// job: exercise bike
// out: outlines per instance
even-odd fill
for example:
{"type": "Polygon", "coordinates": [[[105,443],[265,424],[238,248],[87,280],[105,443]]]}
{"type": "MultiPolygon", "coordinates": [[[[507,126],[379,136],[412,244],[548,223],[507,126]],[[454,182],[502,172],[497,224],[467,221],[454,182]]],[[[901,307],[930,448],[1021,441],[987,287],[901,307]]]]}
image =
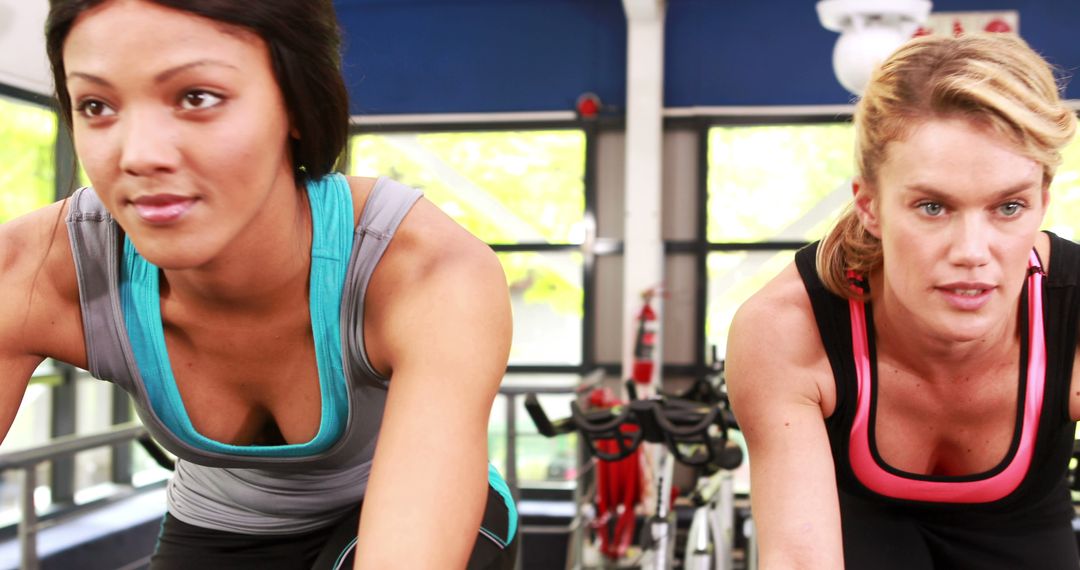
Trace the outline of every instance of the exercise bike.
{"type": "MultiPolygon", "coordinates": [[[[601,462],[616,462],[631,456],[643,442],[659,443],[654,472],[656,511],[644,524],[641,553],[632,567],[659,570],[675,569],[676,519],[671,504],[672,480],[676,461],[695,468],[702,476],[691,500],[696,506],[680,567],[701,570],[731,570],[734,539],[733,490],[730,471],[741,464],[743,457],[742,449],[728,439],[728,431],[735,424],[717,380],[722,380],[722,367],[719,378],[711,375],[698,381],[688,390],[679,394],[663,394],[638,400],[634,383],[628,382],[629,401],[614,407],[587,411],[572,401],[570,417],[552,421],[540,405],[535,394],[526,394],[525,407],[542,435],[552,437],[571,432],[579,432],[592,457],[601,462]]],[[[617,567],[629,567],[621,563],[617,567]]]]}

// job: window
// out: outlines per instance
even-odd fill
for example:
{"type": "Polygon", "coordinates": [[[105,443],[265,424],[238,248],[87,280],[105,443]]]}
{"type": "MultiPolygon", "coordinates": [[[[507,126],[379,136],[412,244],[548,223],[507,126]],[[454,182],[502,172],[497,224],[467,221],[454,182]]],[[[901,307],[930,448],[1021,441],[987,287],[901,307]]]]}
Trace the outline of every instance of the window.
{"type": "Polygon", "coordinates": [[[352,138],[350,173],[365,176],[385,175],[423,191],[425,196],[498,253],[508,280],[514,316],[514,339],[510,357],[511,365],[537,365],[578,367],[583,364],[583,315],[584,297],[582,244],[585,240],[585,134],[579,130],[526,130],[514,131],[361,134],[352,138]]]}
{"type": "Polygon", "coordinates": [[[1050,201],[1048,211],[1044,221],[1043,228],[1054,232],[1062,237],[1075,241],[1080,240],[1080,137],[1075,137],[1071,143],[1063,150],[1062,163],[1057,170],[1050,189],[1050,201]]]}
{"type": "MultiPolygon", "coordinates": [[[[25,393],[17,416],[0,447],[0,451],[11,451],[33,447],[47,443],[50,438],[53,400],[52,386],[60,382],[60,377],[56,370],[46,364],[39,368],[25,393]]],[[[23,470],[9,470],[0,474],[0,527],[16,524],[21,519],[19,504],[23,470]]],[[[36,502],[40,509],[48,506],[51,501],[49,482],[51,470],[49,464],[41,464],[37,471],[37,486],[35,490],[36,502]]]]}
{"type": "MultiPolygon", "coordinates": [[[[51,202],[55,195],[54,172],[54,145],[57,127],[54,112],[40,106],[0,96],[0,224],[51,202]]],[[[47,363],[40,368],[25,393],[20,410],[0,449],[6,451],[30,447],[46,442],[50,438],[53,400],[51,388],[60,378],[47,363]]],[[[0,482],[0,526],[16,522],[19,517],[17,505],[21,472],[16,470],[3,473],[0,482]]],[[[38,471],[38,481],[44,485],[38,487],[39,504],[48,504],[50,465],[42,465],[38,471]]]]}
{"type": "Polygon", "coordinates": [[[713,127],[708,132],[707,183],[707,275],[706,344],[717,346],[720,354],[724,355],[730,322],[739,305],[793,260],[794,249],[823,236],[851,197],[850,179],[854,169],[853,130],[849,123],[713,127]]]}
{"type": "Polygon", "coordinates": [[[31,104],[0,97],[0,224],[51,202],[55,196],[55,184],[54,149],[57,127],[55,114],[50,110],[31,104]]]}
{"type": "MultiPolygon", "coordinates": [[[[508,425],[506,395],[499,395],[495,400],[489,420],[488,439],[489,460],[505,476],[507,472],[507,430],[512,427],[515,431],[516,478],[519,486],[569,488],[575,483],[579,467],[577,461],[577,433],[571,433],[550,438],[541,435],[525,409],[523,396],[519,395],[514,399],[515,411],[515,426],[508,425]]],[[[561,418],[569,415],[569,404],[575,397],[573,393],[563,394],[540,394],[537,399],[552,419],[561,418]]]]}

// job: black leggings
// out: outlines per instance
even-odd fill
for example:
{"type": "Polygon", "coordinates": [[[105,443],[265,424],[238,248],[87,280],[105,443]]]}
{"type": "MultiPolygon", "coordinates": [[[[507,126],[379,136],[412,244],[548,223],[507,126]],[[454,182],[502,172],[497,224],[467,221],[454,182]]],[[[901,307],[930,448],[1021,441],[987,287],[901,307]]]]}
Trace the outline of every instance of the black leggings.
{"type": "Polygon", "coordinates": [[[1024,569],[1055,570],[1075,570],[1080,568],[1076,535],[1069,523],[1032,528],[1004,522],[1000,526],[971,528],[958,524],[947,525],[918,522],[904,515],[841,493],[844,556],[846,570],[1011,570],[1024,569]]]}
{"type": "MultiPolygon", "coordinates": [[[[163,521],[157,547],[150,564],[150,570],[309,570],[352,569],[360,506],[329,527],[307,533],[292,535],[249,535],[204,528],[185,523],[167,513],[163,521]]],[[[509,528],[509,516],[501,495],[489,487],[485,515],[468,564],[467,570],[500,570],[513,568],[520,539],[518,531],[508,545],[504,544],[509,528]]]]}

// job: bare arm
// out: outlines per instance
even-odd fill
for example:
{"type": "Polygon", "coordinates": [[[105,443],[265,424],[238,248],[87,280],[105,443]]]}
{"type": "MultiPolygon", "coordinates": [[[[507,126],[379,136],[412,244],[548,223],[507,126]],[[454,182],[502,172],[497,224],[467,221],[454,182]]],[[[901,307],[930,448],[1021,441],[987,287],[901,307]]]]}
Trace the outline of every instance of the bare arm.
{"type": "Polygon", "coordinates": [[[833,463],[822,412],[822,364],[831,383],[831,374],[820,345],[808,299],[794,268],[790,267],[745,304],[736,315],[730,329],[726,371],[733,407],[747,441],[750,458],[752,511],[759,543],[762,570],[802,568],[833,570],[843,568],[840,518],[833,463]]]}
{"type": "Polygon", "coordinates": [[[0,442],[5,438],[16,415],[29,380],[42,358],[29,354],[25,345],[24,325],[28,315],[28,303],[21,300],[27,297],[23,265],[18,249],[19,244],[10,225],[0,226],[0,299],[4,299],[0,306],[0,442]]]}
{"type": "Polygon", "coordinates": [[[0,345],[0,442],[5,438],[18,410],[28,383],[35,369],[47,356],[67,357],[76,364],[81,364],[81,332],[71,259],[61,218],[64,204],[58,203],[0,226],[0,345]],[[71,303],[64,300],[65,296],[74,295],[75,315],[70,312],[71,303]]]}
{"type": "MultiPolygon", "coordinates": [[[[377,328],[372,340],[392,371],[386,408],[361,517],[356,568],[391,568],[428,569],[464,568],[475,543],[487,497],[487,424],[491,405],[506,367],[511,331],[508,294],[505,278],[493,252],[470,236],[460,241],[450,233],[454,245],[429,267],[399,273],[409,277],[394,283],[393,265],[378,286],[393,293],[381,309],[368,299],[377,328]]],[[[417,206],[422,212],[432,206],[423,202],[417,206]]]]}

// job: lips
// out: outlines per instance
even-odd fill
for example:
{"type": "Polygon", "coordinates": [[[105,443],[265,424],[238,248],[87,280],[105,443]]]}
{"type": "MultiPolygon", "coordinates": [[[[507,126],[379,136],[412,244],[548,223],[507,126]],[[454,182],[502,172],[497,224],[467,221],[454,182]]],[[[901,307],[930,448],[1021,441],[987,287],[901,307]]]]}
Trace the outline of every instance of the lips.
{"type": "Polygon", "coordinates": [[[132,200],[131,203],[140,219],[148,223],[157,225],[171,223],[178,220],[194,206],[196,199],[188,196],[165,194],[159,194],[140,197],[132,200]]]}
{"type": "Polygon", "coordinates": [[[995,287],[990,284],[978,282],[960,282],[956,283],[948,283],[936,288],[941,293],[949,305],[959,310],[970,311],[978,310],[988,302],[995,287]]]}

